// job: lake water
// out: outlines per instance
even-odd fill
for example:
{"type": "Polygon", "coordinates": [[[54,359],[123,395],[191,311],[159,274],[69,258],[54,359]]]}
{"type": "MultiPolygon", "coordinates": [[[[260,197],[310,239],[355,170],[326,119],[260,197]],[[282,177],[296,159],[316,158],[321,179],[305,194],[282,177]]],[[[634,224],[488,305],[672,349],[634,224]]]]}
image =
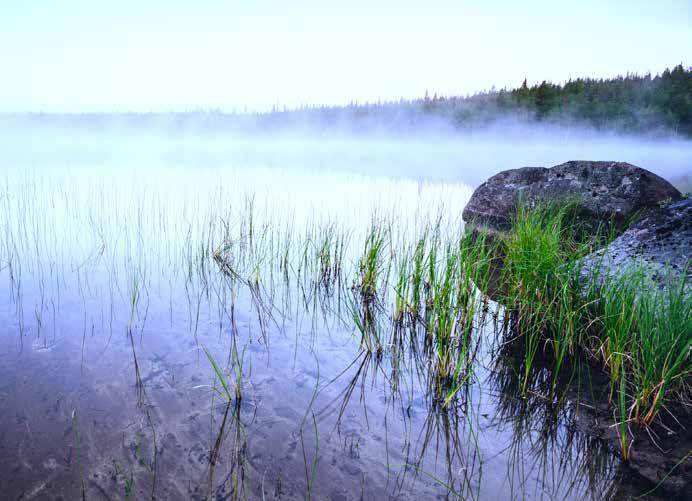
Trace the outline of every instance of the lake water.
{"type": "MultiPolygon", "coordinates": [[[[502,309],[491,302],[473,325],[479,347],[472,379],[451,406],[443,408],[430,397],[430,361],[421,345],[402,340],[385,320],[394,298],[388,281],[382,305],[385,345],[381,355],[365,350],[348,308],[359,255],[373,219],[386,222],[394,235],[388,253],[406,245],[425,227],[437,226],[443,238],[456,236],[464,226],[459,216],[475,185],[496,171],[549,159],[548,165],[572,158],[555,146],[535,152],[520,142],[498,146],[483,138],[464,149],[450,141],[277,140],[249,141],[158,140],[148,149],[146,140],[83,136],[69,140],[5,133],[7,156],[0,191],[0,487],[4,499],[377,499],[603,499],[647,490],[622,464],[608,444],[579,431],[579,406],[571,396],[555,403],[536,389],[536,398],[520,399],[513,383],[514,359],[496,356],[502,348],[502,309]],[[328,228],[345,236],[342,284],[321,288],[314,268],[300,269],[302,245],[315,245],[328,228]],[[224,274],[213,253],[227,243],[238,253],[238,276],[224,274]],[[207,352],[221,370],[232,394],[238,381],[242,398],[229,400],[207,352]],[[280,267],[284,247],[293,267],[280,267]]],[[[653,146],[621,159],[635,162],[667,154],[658,172],[677,171],[690,154],[653,146]]],[[[607,146],[595,145],[581,157],[596,158],[607,146]]]]}

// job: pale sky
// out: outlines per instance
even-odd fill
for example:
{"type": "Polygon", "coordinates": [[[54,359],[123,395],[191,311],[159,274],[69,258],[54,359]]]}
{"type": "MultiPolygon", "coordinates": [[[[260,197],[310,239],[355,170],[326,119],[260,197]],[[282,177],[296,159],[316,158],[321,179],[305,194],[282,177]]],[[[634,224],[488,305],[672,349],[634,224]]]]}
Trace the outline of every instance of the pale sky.
{"type": "Polygon", "coordinates": [[[660,72],[667,66],[692,64],[692,0],[579,0],[393,1],[221,0],[176,1],[140,0],[0,0],[0,111],[157,111],[213,109],[266,110],[275,105],[293,107],[305,104],[338,104],[417,97],[425,93],[464,94],[487,89],[518,86],[525,77],[531,83],[547,80],[558,82],[581,76],[607,77],[630,72],[660,72]]]}

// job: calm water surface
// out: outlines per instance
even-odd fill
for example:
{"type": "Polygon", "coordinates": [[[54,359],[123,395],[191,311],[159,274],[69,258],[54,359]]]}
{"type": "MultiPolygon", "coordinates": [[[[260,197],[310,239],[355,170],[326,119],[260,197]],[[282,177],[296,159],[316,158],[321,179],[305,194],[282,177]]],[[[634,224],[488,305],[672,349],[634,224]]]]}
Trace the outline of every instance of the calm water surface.
{"type": "MultiPolygon", "coordinates": [[[[478,320],[479,356],[473,382],[450,409],[442,409],[430,399],[427,361],[416,348],[392,336],[381,357],[364,351],[338,293],[284,284],[276,266],[257,255],[247,262],[263,268],[260,294],[221,272],[212,255],[229,235],[249,236],[249,224],[269,256],[283,242],[331,225],[351,237],[345,251],[346,266],[353,267],[373,217],[395,222],[400,243],[427,224],[436,224],[449,235],[461,229],[460,214],[473,189],[460,181],[425,181],[400,175],[357,173],[309,166],[280,169],[260,162],[252,164],[152,167],[33,164],[5,172],[0,193],[0,490],[4,499],[254,499],[499,499],[569,499],[614,497],[637,489],[606,444],[582,434],[576,424],[580,410],[570,399],[557,406],[540,397],[529,410],[512,385],[512,361],[497,365],[499,306],[491,304],[478,320]],[[231,387],[239,380],[243,399],[229,403],[204,349],[212,355],[231,387]]],[[[254,276],[249,265],[242,276],[254,276]]]]}

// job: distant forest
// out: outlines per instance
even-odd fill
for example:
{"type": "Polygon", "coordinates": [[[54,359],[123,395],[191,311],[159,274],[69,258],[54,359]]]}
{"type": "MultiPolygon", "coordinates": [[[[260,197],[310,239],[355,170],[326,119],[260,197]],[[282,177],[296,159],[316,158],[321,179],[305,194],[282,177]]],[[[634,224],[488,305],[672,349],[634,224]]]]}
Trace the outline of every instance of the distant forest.
{"type": "Polygon", "coordinates": [[[414,123],[421,117],[441,118],[460,128],[481,128],[499,121],[515,120],[565,125],[586,125],[594,128],[649,135],[669,133],[692,138],[692,68],[679,65],[656,76],[631,74],[608,79],[579,78],[560,85],[545,81],[529,87],[525,79],[521,86],[514,89],[493,90],[469,96],[426,96],[418,100],[381,103],[332,108],[308,108],[300,111],[309,115],[337,116],[344,111],[357,118],[388,118],[394,122],[414,123]]]}
{"type": "Polygon", "coordinates": [[[539,84],[528,87],[525,79],[521,86],[514,89],[489,92],[461,99],[463,106],[457,107],[459,98],[427,98],[422,101],[421,106],[427,112],[449,113],[454,121],[460,125],[494,119],[493,114],[523,114],[531,121],[584,124],[598,128],[644,133],[651,131],[664,130],[692,138],[692,67],[685,69],[681,64],[671,70],[667,69],[662,73],[653,77],[649,74],[641,76],[634,74],[608,79],[581,78],[558,85],[544,81],[539,84]]]}
{"type": "Polygon", "coordinates": [[[14,122],[17,118],[32,125],[47,124],[93,127],[162,127],[168,130],[218,132],[238,131],[246,133],[288,131],[304,128],[314,131],[329,130],[405,132],[437,132],[440,124],[458,130],[477,130],[496,125],[541,123],[568,127],[577,126],[649,136],[670,135],[692,138],[692,69],[681,64],[656,76],[631,74],[607,79],[580,78],[561,84],[546,82],[528,86],[526,80],[518,88],[487,91],[468,96],[448,96],[426,95],[419,99],[360,104],[356,102],[346,106],[308,106],[297,109],[276,109],[263,113],[206,111],[158,113],[15,114],[8,117],[14,122]]]}

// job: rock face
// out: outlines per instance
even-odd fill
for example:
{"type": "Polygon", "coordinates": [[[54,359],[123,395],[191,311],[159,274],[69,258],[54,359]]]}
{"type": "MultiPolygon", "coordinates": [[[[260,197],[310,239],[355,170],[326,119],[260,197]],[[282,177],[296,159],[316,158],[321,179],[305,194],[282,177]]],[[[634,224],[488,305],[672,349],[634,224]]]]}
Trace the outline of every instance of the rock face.
{"type": "MultiPolygon", "coordinates": [[[[582,262],[582,276],[589,277],[597,273],[599,282],[602,283],[608,277],[616,276],[634,266],[642,267],[646,277],[654,287],[663,288],[679,278],[681,273],[687,273],[688,279],[691,272],[690,263],[692,256],[692,197],[668,204],[664,208],[653,209],[605,248],[597,251],[584,258],[582,262]]],[[[689,282],[685,290],[689,292],[689,282]]]]}
{"type": "Polygon", "coordinates": [[[504,171],[492,177],[475,190],[462,215],[465,222],[485,228],[491,232],[501,232],[510,229],[520,199],[531,206],[541,202],[549,203],[575,199],[578,203],[579,218],[586,224],[596,225],[606,222],[613,222],[621,227],[641,211],[656,207],[664,200],[678,200],[681,196],[680,192],[664,179],[646,170],[624,162],[570,161],[550,168],[538,167],[526,167],[504,171]]]}

